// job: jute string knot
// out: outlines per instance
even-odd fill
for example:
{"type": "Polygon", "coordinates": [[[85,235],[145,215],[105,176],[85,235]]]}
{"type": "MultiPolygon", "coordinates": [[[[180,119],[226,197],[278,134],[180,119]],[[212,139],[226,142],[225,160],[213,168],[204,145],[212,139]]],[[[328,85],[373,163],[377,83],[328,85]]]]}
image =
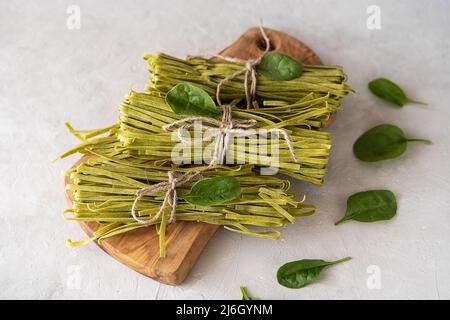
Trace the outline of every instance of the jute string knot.
{"type": "Polygon", "coordinates": [[[131,211],[132,216],[135,221],[141,223],[152,223],[160,219],[167,205],[171,206],[170,216],[168,222],[172,223],[176,221],[176,209],[178,197],[177,196],[177,188],[185,186],[204,171],[191,171],[184,174],[177,178],[176,177],[176,171],[168,171],[168,181],[164,181],[141,189],[136,192],[131,211]],[[137,203],[143,196],[157,193],[162,191],[166,191],[163,203],[156,215],[149,219],[142,219],[137,216],[137,203]]]}
{"type": "Polygon", "coordinates": [[[200,141],[208,141],[215,137],[215,145],[211,161],[209,167],[215,164],[224,164],[225,162],[226,155],[231,136],[238,135],[244,135],[249,133],[249,129],[257,124],[256,119],[242,120],[238,120],[232,119],[232,110],[230,105],[222,105],[223,113],[221,121],[213,118],[197,116],[199,117],[189,117],[178,120],[163,127],[163,130],[168,131],[174,127],[179,126],[176,132],[179,139],[183,144],[191,144],[193,143],[191,139],[185,139],[183,135],[183,130],[186,129],[192,128],[196,122],[201,122],[201,127],[215,132],[214,136],[207,137],[206,135],[201,138],[200,141]]]}
{"type": "Polygon", "coordinates": [[[263,52],[257,58],[253,59],[246,60],[235,58],[226,57],[221,55],[214,55],[211,57],[220,59],[228,62],[245,65],[243,66],[245,67],[226,77],[218,83],[216,93],[216,99],[219,105],[222,106],[220,98],[220,93],[221,89],[224,84],[241,75],[244,74],[244,88],[246,99],[246,108],[249,110],[256,96],[256,85],[257,81],[256,74],[256,66],[260,63],[263,58],[270,50],[270,40],[266,34],[264,29],[260,23],[259,28],[265,43],[265,48],[263,52]]]}
{"type": "MultiPolygon", "coordinates": [[[[163,127],[163,130],[168,131],[174,127],[179,126],[176,131],[178,138],[183,144],[190,145],[197,142],[197,140],[192,141],[190,138],[186,139],[183,135],[183,130],[193,128],[196,121],[201,122],[201,127],[210,130],[215,131],[215,144],[211,162],[210,161],[209,168],[214,164],[224,164],[231,137],[237,137],[257,133],[249,130],[257,124],[256,119],[242,120],[238,120],[232,119],[232,111],[231,106],[227,104],[228,105],[222,105],[223,113],[222,120],[220,121],[216,119],[207,117],[189,117],[178,120],[163,127]],[[202,123],[207,123],[206,126],[202,123]]],[[[270,129],[266,129],[264,132],[281,134],[289,150],[289,152],[293,160],[297,163],[299,162],[294,149],[293,144],[286,130],[279,128],[274,128],[270,129]]],[[[200,140],[200,142],[211,140],[212,136],[209,137],[205,135],[200,140]]]]}

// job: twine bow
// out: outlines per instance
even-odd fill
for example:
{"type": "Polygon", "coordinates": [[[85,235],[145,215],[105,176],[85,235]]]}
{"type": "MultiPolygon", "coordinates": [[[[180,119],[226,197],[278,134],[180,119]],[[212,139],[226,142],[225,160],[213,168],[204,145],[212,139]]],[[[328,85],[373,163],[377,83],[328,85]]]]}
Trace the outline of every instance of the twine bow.
{"type": "MultiPolygon", "coordinates": [[[[176,132],[181,142],[185,144],[192,144],[190,139],[186,140],[182,134],[182,129],[188,129],[194,126],[195,121],[199,121],[210,124],[208,125],[202,125],[202,127],[216,131],[215,140],[216,141],[212,157],[212,161],[210,162],[209,167],[215,164],[224,164],[227,150],[229,143],[231,134],[244,134],[248,133],[248,129],[256,125],[257,121],[253,119],[247,120],[236,120],[232,119],[232,111],[230,105],[222,105],[223,113],[222,120],[220,121],[216,119],[207,117],[189,117],[178,120],[163,127],[163,130],[167,131],[179,125],[181,125],[176,132]]],[[[205,137],[200,140],[202,141],[211,140],[205,137]]]]}
{"type": "Polygon", "coordinates": [[[201,174],[204,170],[202,171],[194,171],[188,172],[182,175],[178,178],[176,178],[176,171],[168,171],[168,181],[165,181],[143,188],[136,192],[136,196],[133,203],[131,211],[132,216],[136,222],[143,223],[151,223],[157,221],[161,216],[165,209],[168,204],[171,206],[171,211],[170,216],[168,222],[172,223],[176,221],[176,209],[178,197],[177,196],[177,188],[182,187],[189,183],[196,177],[201,174]],[[145,195],[155,194],[162,191],[166,191],[165,197],[163,202],[159,210],[153,218],[144,220],[139,218],[136,213],[137,209],[137,204],[140,199],[145,195]]]}
{"type": "Polygon", "coordinates": [[[216,91],[216,100],[219,105],[222,106],[220,98],[220,90],[224,84],[241,75],[244,74],[244,86],[247,104],[245,108],[250,109],[252,103],[255,98],[256,94],[256,85],[257,81],[256,76],[256,66],[260,63],[263,58],[270,50],[270,41],[264,30],[261,23],[259,26],[260,31],[265,43],[265,48],[262,54],[261,54],[255,59],[246,60],[218,55],[214,55],[211,57],[220,59],[232,63],[245,65],[243,66],[245,67],[226,77],[218,83],[216,91]],[[249,78],[250,80],[250,86],[249,83],[249,78]]]}
{"type": "MultiPolygon", "coordinates": [[[[192,144],[191,139],[185,139],[182,134],[182,130],[192,128],[195,121],[200,121],[210,124],[201,126],[205,128],[216,131],[215,140],[216,141],[212,158],[212,160],[209,165],[210,167],[214,164],[224,164],[231,136],[240,135],[246,135],[249,133],[249,129],[256,125],[257,121],[253,119],[247,120],[236,120],[232,119],[231,105],[223,105],[223,116],[221,121],[213,118],[205,117],[189,117],[178,120],[163,127],[163,130],[167,131],[176,126],[181,125],[177,130],[177,135],[180,141],[185,144],[192,144]]],[[[271,129],[266,129],[265,132],[282,134],[293,160],[297,163],[299,162],[292,144],[292,142],[286,130],[279,128],[275,128],[271,129]]],[[[206,137],[201,139],[201,141],[206,141],[210,140],[206,137]]]]}

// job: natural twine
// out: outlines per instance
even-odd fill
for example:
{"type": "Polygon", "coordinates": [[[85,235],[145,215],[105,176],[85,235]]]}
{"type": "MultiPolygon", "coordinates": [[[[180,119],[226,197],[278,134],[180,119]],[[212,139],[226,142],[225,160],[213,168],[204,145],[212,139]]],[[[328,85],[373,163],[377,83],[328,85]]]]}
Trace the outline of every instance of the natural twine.
{"type": "Polygon", "coordinates": [[[255,98],[256,94],[256,66],[260,63],[262,59],[270,50],[270,41],[264,30],[261,23],[259,26],[260,31],[265,43],[265,50],[257,58],[253,59],[246,60],[219,55],[215,55],[212,57],[218,58],[225,61],[244,65],[244,68],[228,76],[218,83],[216,93],[216,99],[219,105],[222,106],[220,98],[220,90],[224,84],[241,75],[244,74],[244,85],[247,105],[246,106],[247,109],[250,109],[252,103],[255,98]],[[250,89],[249,86],[249,77],[250,79],[250,89]]]}
{"type": "MultiPolygon", "coordinates": [[[[253,119],[247,120],[236,120],[232,119],[232,111],[230,105],[223,105],[223,116],[221,121],[213,118],[205,117],[189,117],[178,120],[163,127],[163,130],[168,131],[176,126],[181,125],[176,131],[179,139],[183,144],[192,144],[191,139],[185,139],[182,134],[182,130],[192,128],[194,125],[195,121],[199,121],[211,124],[209,125],[202,125],[202,128],[204,128],[216,131],[215,140],[216,141],[210,165],[215,164],[224,164],[228,147],[230,144],[230,137],[242,136],[248,134],[250,128],[254,127],[257,123],[257,121],[253,119]]],[[[270,129],[265,129],[265,132],[277,133],[282,135],[293,159],[297,163],[299,162],[294,149],[293,144],[286,130],[279,128],[274,128],[270,129]]],[[[204,137],[199,141],[206,141],[211,138],[204,137]]]]}
{"type": "Polygon", "coordinates": [[[151,223],[157,221],[161,216],[168,203],[171,207],[170,217],[168,221],[170,223],[176,222],[176,215],[177,197],[177,193],[176,189],[185,185],[191,181],[196,177],[204,171],[194,171],[188,172],[182,175],[178,178],[175,177],[176,173],[175,171],[168,171],[168,181],[165,181],[143,188],[136,192],[136,197],[133,203],[131,212],[133,217],[136,222],[143,223],[151,223]],[[145,195],[157,193],[162,191],[166,191],[165,197],[163,202],[159,210],[155,216],[147,220],[143,220],[138,217],[136,212],[137,202],[145,195]]]}
{"type": "MultiPolygon", "coordinates": [[[[168,171],[168,180],[160,183],[143,188],[136,192],[136,196],[133,203],[131,211],[132,216],[137,223],[152,223],[158,220],[161,216],[168,204],[172,207],[168,222],[172,223],[176,221],[177,192],[176,189],[184,186],[190,183],[195,178],[212,169],[215,164],[223,164],[224,162],[231,134],[244,134],[248,133],[248,129],[256,125],[257,121],[253,119],[249,120],[236,120],[232,119],[232,110],[229,104],[222,104],[220,98],[220,92],[221,88],[224,84],[241,75],[244,74],[244,83],[247,106],[248,110],[256,96],[256,72],[255,68],[261,61],[265,54],[269,53],[270,47],[270,41],[266,34],[261,24],[260,27],[261,34],[265,41],[266,47],[262,54],[255,59],[245,60],[218,55],[212,56],[233,63],[243,64],[244,68],[228,76],[218,83],[216,90],[216,101],[223,110],[223,115],[221,121],[213,118],[205,117],[188,117],[178,120],[163,127],[166,131],[181,124],[182,125],[177,131],[179,137],[182,142],[190,144],[192,142],[183,139],[181,133],[181,129],[191,128],[196,120],[208,123],[213,126],[203,126],[207,128],[217,130],[216,137],[216,142],[211,163],[204,169],[185,173],[177,178],[175,171],[168,171]],[[156,192],[166,191],[164,200],[159,210],[154,217],[146,220],[140,219],[137,215],[137,203],[143,196],[158,193],[156,192]],[[249,87],[249,77],[251,82],[249,87]]],[[[291,155],[295,162],[298,162],[291,140],[284,129],[274,128],[266,131],[281,133],[289,149],[291,155]]]]}

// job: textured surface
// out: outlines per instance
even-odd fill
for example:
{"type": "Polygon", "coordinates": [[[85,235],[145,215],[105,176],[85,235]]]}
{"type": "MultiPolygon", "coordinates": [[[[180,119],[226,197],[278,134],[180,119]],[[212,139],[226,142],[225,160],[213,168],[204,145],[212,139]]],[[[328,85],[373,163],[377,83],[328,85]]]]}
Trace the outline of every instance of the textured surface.
{"type": "Polygon", "coordinates": [[[104,1],[27,1],[1,2],[0,7],[0,131],[2,139],[0,198],[2,231],[0,237],[0,298],[205,298],[240,298],[239,285],[247,285],[250,294],[264,298],[293,299],[380,298],[450,298],[450,252],[448,245],[450,238],[450,172],[448,165],[450,138],[448,96],[450,65],[449,4],[445,1],[376,1],[381,10],[381,30],[368,30],[366,9],[373,1],[284,1],[280,4],[269,1],[183,1],[152,2],[147,0],[124,3],[104,1]],[[266,26],[286,32],[310,45],[327,64],[343,64],[358,95],[345,99],[344,108],[331,128],[334,135],[334,146],[326,184],[321,188],[295,182],[296,191],[308,194],[310,201],[318,204],[318,214],[286,229],[280,242],[243,237],[220,230],[209,244],[187,281],[180,287],[165,286],[142,276],[113,260],[94,245],[73,249],[65,248],[66,237],[79,238],[84,235],[77,225],[63,222],[59,214],[66,206],[61,184],[60,170],[71,165],[73,158],[51,165],[49,159],[74,144],[61,125],[67,119],[80,128],[100,127],[116,120],[118,105],[131,84],[138,90],[147,82],[146,67],[140,56],[145,52],[163,51],[179,56],[217,52],[249,27],[255,25],[262,17],[266,26]],[[367,164],[356,161],[351,152],[352,143],[364,131],[382,121],[402,126],[410,136],[429,138],[435,142],[432,146],[412,146],[402,158],[384,163],[367,164]],[[398,215],[393,221],[371,224],[346,223],[336,228],[333,223],[344,213],[346,197],[354,192],[373,188],[389,188],[397,194],[399,203],[398,215]],[[289,260],[305,258],[337,259],[349,255],[353,260],[325,272],[320,282],[304,289],[290,290],[279,286],[274,278],[277,267],[289,260]],[[428,108],[409,106],[401,110],[387,106],[369,93],[366,87],[368,81],[377,76],[385,76],[399,82],[414,98],[429,102],[428,108]],[[67,30],[67,6],[77,4],[81,9],[81,30],[67,30]],[[370,275],[366,272],[378,268],[381,273],[381,289],[369,289],[366,283],[370,275]]]}

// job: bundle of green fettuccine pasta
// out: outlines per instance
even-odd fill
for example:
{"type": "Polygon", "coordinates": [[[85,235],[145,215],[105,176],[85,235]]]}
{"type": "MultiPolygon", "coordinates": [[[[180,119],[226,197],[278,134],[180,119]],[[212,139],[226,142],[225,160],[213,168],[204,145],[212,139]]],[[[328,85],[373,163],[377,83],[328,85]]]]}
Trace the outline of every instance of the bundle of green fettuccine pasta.
{"type": "MultiPolygon", "coordinates": [[[[76,221],[95,221],[103,225],[90,239],[77,242],[67,241],[72,246],[78,246],[97,239],[105,238],[139,228],[155,224],[159,233],[161,256],[165,255],[165,231],[168,221],[169,208],[162,214],[161,218],[150,224],[136,223],[130,212],[137,191],[152,184],[167,180],[167,172],[172,169],[181,174],[191,170],[200,170],[206,167],[179,168],[168,165],[163,166],[134,159],[122,159],[99,154],[67,172],[71,182],[67,187],[74,195],[73,208],[65,210],[65,219],[76,221]]],[[[251,165],[240,166],[216,166],[210,171],[204,173],[199,179],[217,176],[235,176],[240,185],[240,198],[219,205],[207,206],[192,205],[182,198],[190,190],[189,186],[177,189],[179,199],[176,209],[176,220],[181,221],[193,221],[219,225],[223,225],[228,230],[244,234],[273,239],[280,238],[280,232],[274,228],[295,222],[296,217],[314,214],[314,206],[295,200],[295,195],[289,191],[289,181],[271,177],[256,176],[251,165]]],[[[164,198],[164,192],[143,196],[138,205],[138,214],[141,219],[149,219],[159,211],[164,198]]]]}
{"type": "MultiPolygon", "coordinates": [[[[272,146],[272,139],[270,135],[257,137],[258,147],[252,147],[251,143],[245,143],[244,147],[240,146],[236,142],[228,149],[228,154],[233,153],[236,163],[254,164],[258,166],[274,166],[273,159],[278,159],[279,172],[301,180],[308,181],[318,185],[322,184],[325,173],[331,146],[331,138],[330,133],[306,129],[303,124],[312,125],[320,122],[321,117],[326,117],[330,110],[326,97],[313,99],[310,94],[300,102],[289,106],[268,108],[261,114],[254,110],[244,110],[236,107],[232,108],[233,120],[244,120],[253,119],[257,121],[254,129],[267,129],[282,128],[289,134],[295,154],[300,162],[295,163],[287,144],[280,134],[277,147],[272,146]],[[272,154],[273,149],[276,154],[272,154]]],[[[180,140],[171,132],[164,131],[162,127],[173,122],[184,118],[185,116],[176,115],[166,103],[162,93],[154,90],[148,93],[140,93],[132,91],[120,107],[120,126],[117,133],[121,143],[115,146],[116,151],[142,159],[155,160],[170,160],[175,146],[180,144],[180,140]]],[[[188,146],[190,150],[187,156],[183,153],[185,163],[196,163],[194,148],[201,148],[205,151],[210,142],[201,141],[188,146]]],[[[195,136],[190,129],[191,137],[195,136]]]]}
{"type": "MultiPolygon", "coordinates": [[[[270,108],[294,104],[300,100],[312,94],[314,98],[326,96],[330,108],[328,116],[339,108],[341,99],[349,93],[354,91],[346,83],[347,78],[340,66],[304,65],[303,74],[298,78],[288,81],[282,81],[270,80],[261,75],[257,75],[256,96],[262,103],[254,105],[262,110],[270,108]]],[[[148,61],[149,69],[151,76],[150,80],[154,88],[166,93],[176,84],[186,82],[201,88],[213,97],[216,93],[217,85],[226,77],[243,68],[243,66],[218,59],[207,59],[196,57],[192,57],[182,60],[162,53],[144,55],[144,59],[148,61]]],[[[227,82],[222,86],[220,97],[225,102],[245,99],[244,84],[244,74],[227,82]]]]}

